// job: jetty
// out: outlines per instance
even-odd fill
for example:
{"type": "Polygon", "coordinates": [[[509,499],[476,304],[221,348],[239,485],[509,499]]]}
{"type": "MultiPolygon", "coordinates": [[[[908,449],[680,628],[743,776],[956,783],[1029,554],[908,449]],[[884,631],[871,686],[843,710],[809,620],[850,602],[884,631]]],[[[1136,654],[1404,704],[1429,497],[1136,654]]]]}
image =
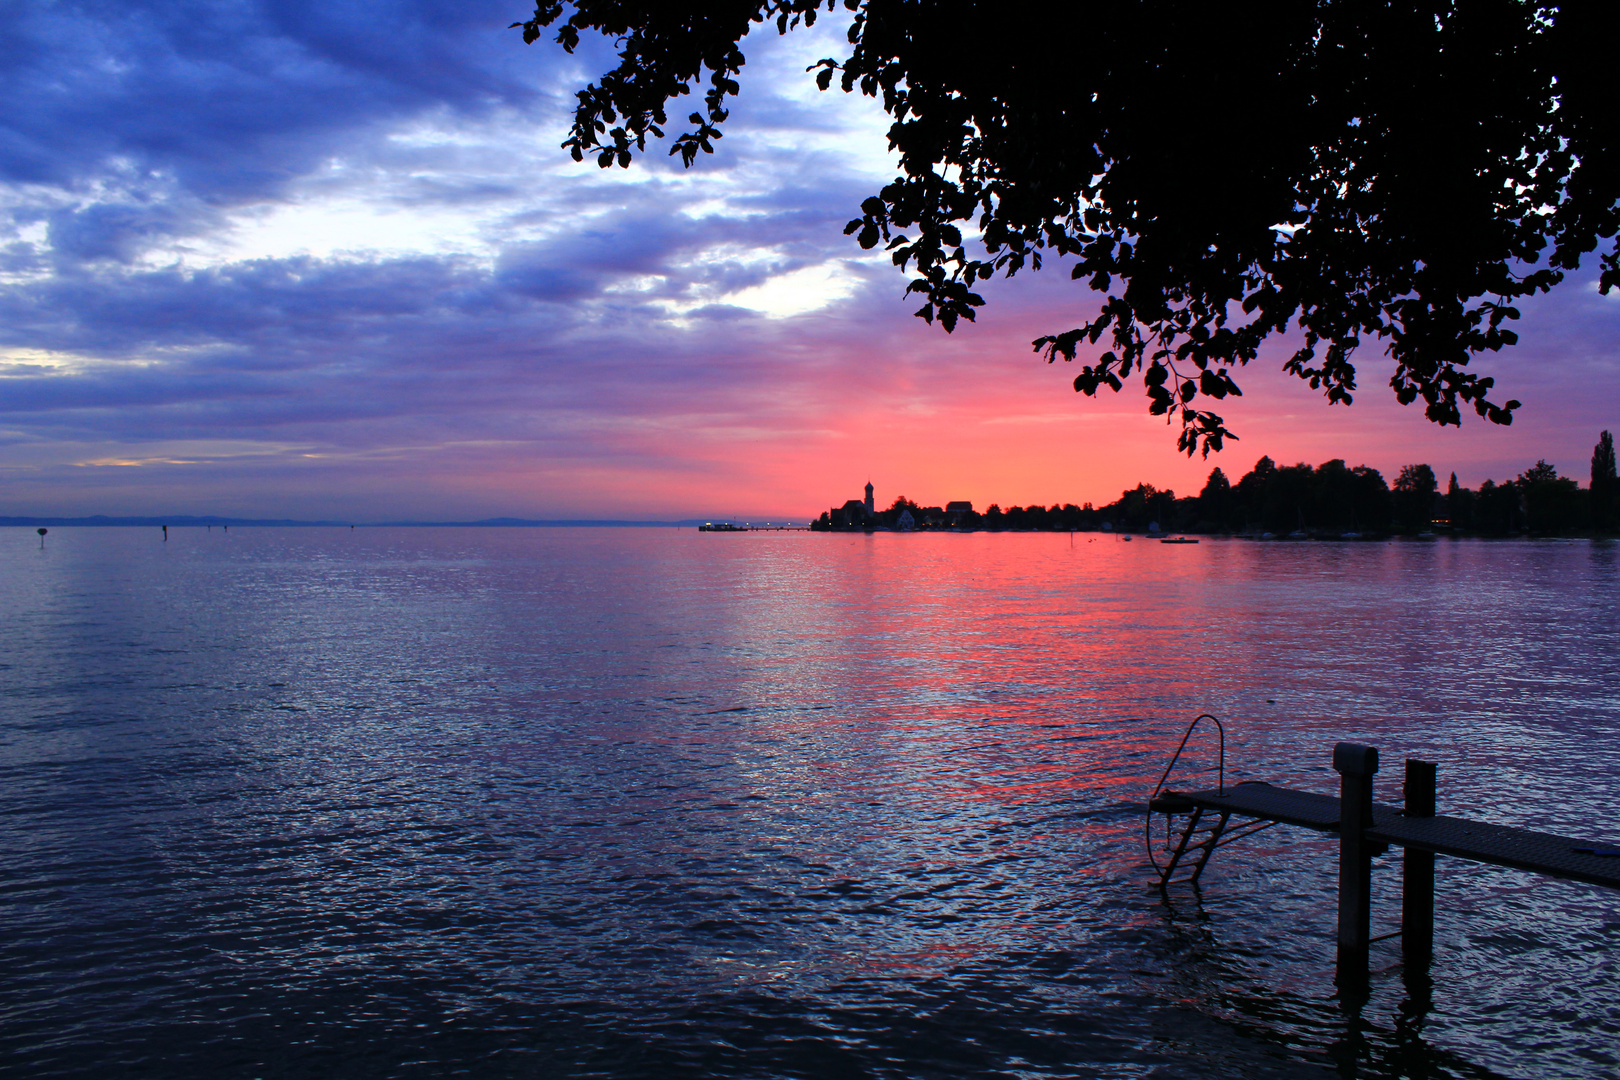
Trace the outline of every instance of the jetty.
{"type": "Polygon", "coordinates": [[[698,531],[711,532],[748,532],[771,531],[811,531],[809,525],[771,524],[738,524],[730,522],[707,522],[698,526],[698,531]]]}
{"type": "Polygon", "coordinates": [[[1273,786],[1262,782],[1224,783],[1224,745],[1218,788],[1184,792],[1162,789],[1150,800],[1149,814],[1164,813],[1167,826],[1179,816],[1187,819],[1165,865],[1157,864],[1161,887],[1196,882],[1216,849],[1275,825],[1286,824],[1339,835],[1337,954],[1340,978],[1366,979],[1371,943],[1398,936],[1405,959],[1425,964],[1433,955],[1434,903],[1434,859],[1437,854],[1620,890],[1620,844],[1584,840],[1436,814],[1436,763],[1407,759],[1403,806],[1375,802],[1372,781],[1380,766],[1377,748],[1342,741],[1334,747],[1333,764],[1341,779],[1339,796],[1273,786]],[[1401,926],[1395,933],[1371,937],[1371,860],[1393,846],[1404,849],[1401,926]]]}

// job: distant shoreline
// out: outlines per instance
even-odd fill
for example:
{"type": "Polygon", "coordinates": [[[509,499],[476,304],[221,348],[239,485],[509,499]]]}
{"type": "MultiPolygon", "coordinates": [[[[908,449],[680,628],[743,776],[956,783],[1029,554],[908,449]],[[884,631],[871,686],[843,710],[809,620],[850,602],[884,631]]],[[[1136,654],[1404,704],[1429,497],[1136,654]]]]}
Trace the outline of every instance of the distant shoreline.
{"type": "MultiPolygon", "coordinates": [[[[140,528],[232,526],[242,527],[343,528],[581,528],[588,527],[693,529],[706,523],[704,519],[660,520],[589,519],[522,519],[500,518],[471,521],[418,521],[352,522],[332,520],[270,519],[184,516],[113,517],[97,515],[88,517],[24,516],[0,517],[0,528],[136,527],[140,528]]],[[[1484,533],[1466,530],[1449,530],[1412,534],[1385,532],[1344,535],[1323,530],[1288,535],[1262,532],[1163,532],[1112,530],[1096,528],[965,527],[904,530],[882,525],[870,527],[849,526],[815,529],[799,526],[797,531],[842,534],[898,533],[908,535],[945,534],[1050,534],[1079,533],[1095,537],[1135,537],[1147,541],[1179,536],[1202,539],[1249,540],[1260,542],[1386,542],[1394,540],[1420,542],[1444,539],[1569,539],[1616,540],[1616,534],[1587,530],[1564,533],[1484,533]]]]}
{"type": "Polygon", "coordinates": [[[119,517],[97,515],[86,517],[36,516],[0,517],[0,527],[174,527],[203,526],[278,527],[342,527],[365,528],[392,527],[646,527],[691,528],[703,524],[705,519],[659,520],[576,519],[534,519],[496,518],[471,521],[416,521],[410,520],[375,522],[328,520],[262,519],[194,515],[119,517]]]}

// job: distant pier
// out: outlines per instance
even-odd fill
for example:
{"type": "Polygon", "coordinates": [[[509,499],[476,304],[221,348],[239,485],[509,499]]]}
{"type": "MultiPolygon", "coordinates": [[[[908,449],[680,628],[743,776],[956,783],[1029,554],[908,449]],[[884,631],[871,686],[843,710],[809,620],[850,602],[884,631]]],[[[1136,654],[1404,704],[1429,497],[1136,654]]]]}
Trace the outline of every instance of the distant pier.
{"type": "Polygon", "coordinates": [[[755,525],[746,523],[740,524],[728,522],[708,522],[698,526],[698,532],[730,532],[789,531],[811,531],[809,525],[768,524],[755,525]]]}

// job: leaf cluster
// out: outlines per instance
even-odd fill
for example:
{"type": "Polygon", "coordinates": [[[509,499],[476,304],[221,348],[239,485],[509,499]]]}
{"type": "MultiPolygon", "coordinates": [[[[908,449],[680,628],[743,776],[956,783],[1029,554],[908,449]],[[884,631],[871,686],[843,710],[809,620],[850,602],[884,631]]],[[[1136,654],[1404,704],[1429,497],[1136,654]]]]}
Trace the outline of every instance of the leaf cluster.
{"type": "MultiPolygon", "coordinates": [[[[923,302],[915,314],[950,331],[983,304],[977,282],[1038,267],[1054,254],[1103,299],[1094,319],[1032,342],[1045,359],[1080,363],[1074,388],[1090,395],[1140,379],[1151,413],[1181,420],[1180,448],[1207,453],[1232,436],[1211,404],[1241,392],[1233,376],[1273,336],[1293,331],[1301,343],[1284,368],[1340,404],[1357,389],[1354,355],[1364,343],[1381,343],[1396,365],[1389,384],[1402,404],[1421,400],[1431,422],[1459,425],[1463,408],[1506,425],[1520,402],[1495,400],[1493,379],[1468,370],[1470,358],[1514,344],[1518,300],[1551,289],[1620,228],[1620,71],[1611,58],[1605,6],[1588,0],[1423,0],[1401,4],[1337,0],[1211,4],[1180,0],[1045,5],[957,0],[541,0],[522,32],[531,43],[546,26],[570,52],[586,30],[609,34],[619,49],[619,65],[580,93],[568,149],[623,166],[666,126],[665,106],[708,76],[703,108],[671,145],[687,165],[714,146],[745,59],[738,45],[753,24],[773,23],[780,34],[814,22],[822,9],[848,17],[849,54],[813,65],[818,85],[877,97],[888,114],[901,170],[845,228],[866,249],[883,244],[923,302]]],[[[1602,291],[1620,284],[1620,243],[1600,254],[1602,291]]]]}

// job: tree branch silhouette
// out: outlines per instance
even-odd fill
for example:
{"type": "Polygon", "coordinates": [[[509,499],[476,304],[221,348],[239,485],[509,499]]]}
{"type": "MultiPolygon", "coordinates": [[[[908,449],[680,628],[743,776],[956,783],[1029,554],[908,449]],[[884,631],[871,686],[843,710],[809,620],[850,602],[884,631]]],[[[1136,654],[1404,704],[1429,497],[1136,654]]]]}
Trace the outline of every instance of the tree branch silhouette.
{"type": "MultiPolygon", "coordinates": [[[[974,285],[1058,257],[1103,300],[1094,319],[1032,342],[1047,361],[1078,362],[1075,390],[1091,395],[1139,379],[1151,413],[1180,420],[1179,448],[1207,455],[1233,436],[1211,405],[1241,392],[1233,376],[1269,339],[1293,332],[1300,345],[1283,367],[1337,404],[1353,401],[1358,349],[1378,342],[1395,364],[1389,384],[1403,405],[1422,400],[1429,421],[1459,426],[1464,408],[1498,425],[1511,423],[1518,400],[1496,400],[1494,380],[1467,369],[1471,358],[1516,343],[1517,301],[1557,286],[1620,227],[1620,66],[1612,62],[1603,6],[1586,0],[1549,4],[1502,0],[1205,4],[1182,0],[1044,5],[936,0],[540,0],[522,35],[531,44],[549,27],[569,52],[591,31],[617,45],[619,65],[580,92],[566,149],[623,167],[666,129],[668,105],[708,79],[702,106],[670,145],[687,166],[714,149],[746,59],[739,45],[755,24],[786,33],[827,13],[848,17],[849,54],[812,65],[818,86],[877,97],[892,120],[888,141],[900,154],[900,175],[863,203],[846,230],[866,250],[882,244],[923,302],[916,315],[951,332],[984,303],[974,285]]],[[[1620,285],[1620,242],[1599,255],[1601,291],[1620,285]]]]}

